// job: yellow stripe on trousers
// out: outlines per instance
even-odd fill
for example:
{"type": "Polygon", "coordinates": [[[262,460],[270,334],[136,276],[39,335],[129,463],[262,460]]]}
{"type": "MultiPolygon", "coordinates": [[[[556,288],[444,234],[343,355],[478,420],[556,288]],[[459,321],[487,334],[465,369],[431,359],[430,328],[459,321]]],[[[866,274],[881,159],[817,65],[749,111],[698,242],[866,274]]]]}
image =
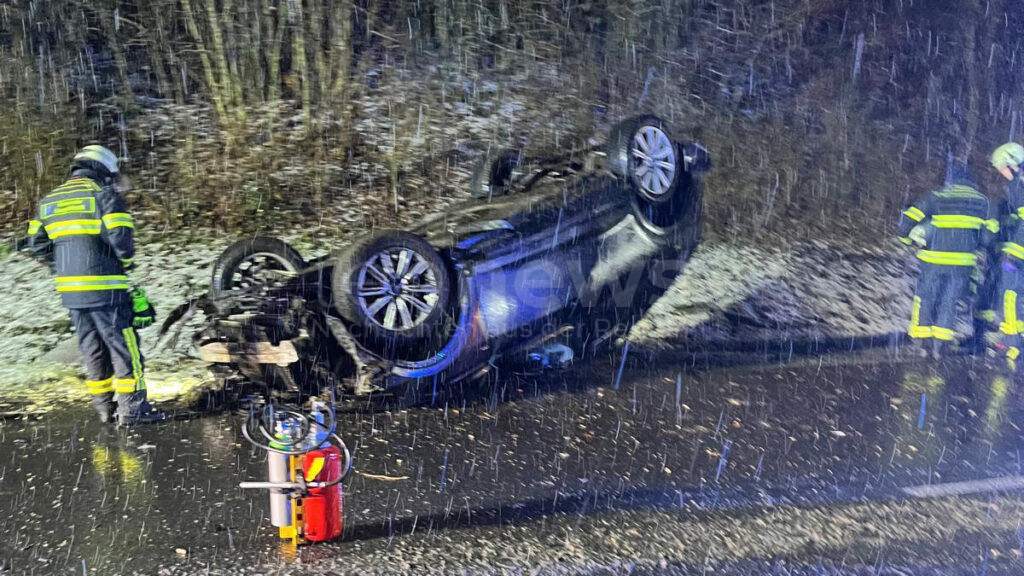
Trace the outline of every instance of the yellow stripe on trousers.
{"type": "Polygon", "coordinates": [[[1004,320],[1000,325],[1000,331],[1007,335],[1015,335],[1019,333],[1019,329],[1017,317],[1017,292],[1010,290],[1004,291],[1003,306],[1004,320]]]}
{"type": "Polygon", "coordinates": [[[128,327],[123,330],[125,341],[131,357],[133,374],[136,380],[136,384],[135,391],[140,391],[145,390],[145,385],[140,352],[139,352],[137,340],[134,328],[128,327]]]}
{"type": "Polygon", "coordinates": [[[919,316],[920,318],[921,299],[919,296],[915,296],[914,298],[910,323],[908,330],[908,335],[912,338],[928,338],[932,337],[932,328],[929,326],[920,326],[919,316]]]}
{"type": "Polygon", "coordinates": [[[128,378],[114,378],[114,391],[118,393],[130,394],[136,391],[137,379],[133,377],[128,378]]]}
{"type": "Polygon", "coordinates": [[[102,380],[87,380],[86,385],[91,395],[97,396],[98,395],[102,395],[113,391],[113,376],[102,380]]]}

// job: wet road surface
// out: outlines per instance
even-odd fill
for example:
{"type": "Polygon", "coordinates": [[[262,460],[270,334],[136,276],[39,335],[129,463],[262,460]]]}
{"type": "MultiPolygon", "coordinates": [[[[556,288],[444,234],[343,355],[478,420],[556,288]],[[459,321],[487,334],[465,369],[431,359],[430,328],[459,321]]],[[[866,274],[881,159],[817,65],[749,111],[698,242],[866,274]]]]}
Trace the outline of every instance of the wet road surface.
{"type": "Polygon", "coordinates": [[[343,541],[293,550],[279,544],[267,517],[265,493],[238,490],[238,481],[264,479],[264,454],[252,450],[240,435],[241,416],[226,414],[173,421],[124,433],[98,424],[85,404],[69,405],[39,418],[0,420],[0,574],[709,574],[1024,574],[1024,504],[1021,500],[1024,390],[999,369],[967,357],[932,364],[896,359],[887,350],[719,368],[687,355],[678,365],[639,357],[628,359],[620,379],[617,352],[559,373],[532,377],[505,372],[492,381],[408,408],[345,404],[339,430],[354,452],[357,472],[347,482],[343,541]]]}

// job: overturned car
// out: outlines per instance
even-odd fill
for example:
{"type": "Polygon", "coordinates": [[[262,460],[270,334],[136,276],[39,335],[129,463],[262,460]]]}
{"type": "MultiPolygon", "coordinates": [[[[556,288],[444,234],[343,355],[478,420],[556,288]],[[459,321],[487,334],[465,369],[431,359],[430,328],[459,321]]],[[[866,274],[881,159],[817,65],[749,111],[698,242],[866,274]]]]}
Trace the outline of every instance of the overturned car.
{"type": "Polygon", "coordinates": [[[229,390],[256,382],[277,390],[314,394],[325,386],[340,386],[360,394],[417,384],[455,383],[483,375],[503,361],[539,360],[541,365],[566,364],[566,349],[585,354],[620,333],[671,281],[699,242],[702,211],[701,173],[710,167],[708,152],[697,143],[673,141],[663,120],[642,115],[617,124],[603,146],[589,147],[561,157],[533,159],[513,149],[485,155],[472,175],[473,198],[427,218],[408,230],[378,230],[327,256],[308,261],[282,240],[264,237],[246,238],[230,246],[215,263],[206,321],[194,338],[200,355],[229,390]],[[562,342],[555,362],[542,351],[562,342]]]}

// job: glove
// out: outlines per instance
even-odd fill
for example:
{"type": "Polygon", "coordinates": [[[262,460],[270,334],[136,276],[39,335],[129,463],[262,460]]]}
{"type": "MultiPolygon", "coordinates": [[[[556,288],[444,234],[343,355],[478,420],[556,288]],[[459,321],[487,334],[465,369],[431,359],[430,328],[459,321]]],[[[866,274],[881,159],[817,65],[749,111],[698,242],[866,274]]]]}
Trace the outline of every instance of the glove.
{"type": "Polygon", "coordinates": [[[927,243],[927,229],[923,226],[919,225],[916,226],[909,232],[908,237],[913,243],[920,247],[924,248],[927,243]]]}
{"type": "Polygon", "coordinates": [[[145,292],[142,288],[134,287],[129,292],[132,301],[133,319],[133,327],[139,329],[147,327],[153,324],[156,318],[156,313],[145,292]]]}

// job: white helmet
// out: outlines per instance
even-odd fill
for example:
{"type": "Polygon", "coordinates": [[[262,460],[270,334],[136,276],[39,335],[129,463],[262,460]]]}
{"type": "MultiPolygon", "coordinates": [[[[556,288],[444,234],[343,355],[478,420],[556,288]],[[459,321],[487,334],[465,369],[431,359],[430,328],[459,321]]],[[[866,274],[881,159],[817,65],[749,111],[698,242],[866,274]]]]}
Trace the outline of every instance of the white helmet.
{"type": "Polygon", "coordinates": [[[89,162],[95,163],[101,166],[112,175],[117,175],[119,171],[117,156],[111,151],[103,146],[95,145],[89,145],[81,149],[73,158],[73,164],[77,165],[82,163],[89,162]]]}
{"type": "Polygon", "coordinates": [[[1011,168],[1015,169],[1022,164],[1024,164],[1024,148],[1019,143],[1011,142],[1000,146],[991,154],[991,163],[997,170],[1001,170],[1005,168],[1011,168]]]}

